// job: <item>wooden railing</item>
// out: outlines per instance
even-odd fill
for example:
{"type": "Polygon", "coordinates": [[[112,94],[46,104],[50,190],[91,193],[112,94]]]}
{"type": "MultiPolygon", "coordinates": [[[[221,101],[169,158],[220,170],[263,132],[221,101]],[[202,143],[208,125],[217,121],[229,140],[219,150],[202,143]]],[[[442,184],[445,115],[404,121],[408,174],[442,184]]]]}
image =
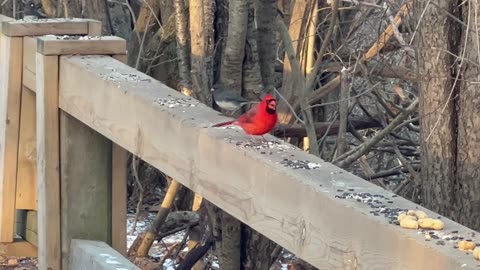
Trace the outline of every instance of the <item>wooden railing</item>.
{"type": "MultiPolygon", "coordinates": [[[[125,205],[126,151],[131,152],[175,179],[259,232],[320,269],[477,269],[473,256],[452,248],[457,241],[452,238],[426,240],[424,233],[399,227],[394,222],[399,209],[421,209],[434,218],[439,215],[410,202],[272,136],[265,136],[270,142],[253,141],[238,129],[210,128],[211,124],[226,119],[219,113],[191,98],[185,96],[118,60],[124,58],[125,41],[117,38],[71,40],[52,37],[12,37],[7,34],[17,33],[14,25],[19,25],[26,36],[44,35],[43,31],[29,32],[43,27],[42,22],[3,22],[1,43],[0,66],[2,118],[0,143],[5,146],[0,153],[3,171],[0,177],[1,213],[0,238],[2,242],[12,242],[14,197],[22,168],[20,161],[28,151],[21,151],[22,137],[35,138],[37,155],[31,166],[36,166],[39,264],[40,269],[67,269],[71,238],[79,238],[104,241],[124,253],[124,241],[114,242],[125,237],[125,205]],[[21,127],[36,125],[36,132],[21,127]],[[24,50],[14,49],[20,44],[24,50]]],[[[442,234],[454,234],[474,239],[475,232],[442,216],[445,227],[442,234]]],[[[77,35],[98,35],[99,24],[93,21],[73,20],[83,27],[68,25],[78,30],[77,35]]]]}

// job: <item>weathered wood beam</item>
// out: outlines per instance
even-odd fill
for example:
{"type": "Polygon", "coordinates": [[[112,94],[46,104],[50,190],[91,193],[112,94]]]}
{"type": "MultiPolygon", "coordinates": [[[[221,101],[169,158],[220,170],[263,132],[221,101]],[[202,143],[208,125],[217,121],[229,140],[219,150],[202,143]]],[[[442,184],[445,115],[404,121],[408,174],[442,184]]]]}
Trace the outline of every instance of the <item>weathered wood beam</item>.
{"type": "Polygon", "coordinates": [[[12,242],[14,229],[17,164],[19,133],[20,120],[22,67],[22,38],[10,37],[0,34],[0,139],[0,242],[12,242]]]}
{"type": "MultiPolygon", "coordinates": [[[[120,146],[112,142],[112,247],[125,257],[127,254],[127,234],[126,236],[127,228],[127,182],[128,174],[127,170],[128,166],[127,162],[128,158],[128,152],[120,146]]],[[[126,65],[128,59],[126,54],[120,54],[111,56],[126,65]]]]}
{"type": "Polygon", "coordinates": [[[59,56],[46,56],[36,53],[36,97],[37,149],[37,185],[38,207],[38,241],[39,255],[38,257],[39,269],[61,269],[60,215],[60,154],[59,123],[58,96],[59,82],[58,78],[59,70],[59,56]]]}
{"type": "MultiPolygon", "coordinates": [[[[50,170],[51,176],[43,178],[39,174],[39,182],[54,181],[57,186],[50,189],[39,189],[39,197],[51,191],[50,205],[39,202],[39,213],[56,213],[61,216],[60,227],[55,229],[55,233],[61,232],[60,238],[61,256],[61,269],[68,269],[68,264],[71,257],[70,248],[70,241],[74,238],[82,238],[100,240],[112,245],[112,229],[115,228],[116,237],[124,237],[115,240],[115,247],[124,252],[126,240],[125,232],[126,206],[126,152],[122,149],[114,149],[116,156],[114,162],[115,172],[112,168],[112,144],[110,140],[90,128],[70,115],[58,110],[58,92],[50,92],[52,96],[40,95],[40,91],[53,90],[53,84],[48,88],[40,89],[39,84],[44,75],[56,76],[63,71],[57,66],[49,72],[40,73],[39,59],[58,59],[58,54],[72,54],[101,53],[96,47],[103,47],[102,53],[113,54],[120,59],[124,58],[126,51],[126,45],[125,40],[117,38],[108,39],[98,38],[81,40],[77,39],[58,39],[54,36],[38,38],[36,75],[37,87],[37,115],[39,126],[49,122],[39,119],[38,115],[50,113],[49,121],[56,124],[49,130],[42,128],[37,135],[39,144],[48,138],[53,148],[53,142],[59,145],[54,149],[38,148],[39,162],[41,156],[49,158],[51,162],[44,166],[43,170],[50,170]],[[112,198],[112,174],[116,174],[115,189],[119,194],[112,198]],[[120,44],[120,50],[109,42],[114,40],[116,44],[120,44]],[[112,214],[112,209],[116,209],[119,213],[112,214]],[[125,172],[117,170],[122,165],[125,172]],[[114,208],[112,203],[119,203],[114,208]],[[54,204],[55,199],[61,202],[54,204]],[[113,225],[113,221],[121,223],[113,225]],[[43,53],[54,54],[45,56],[43,53]],[[60,211],[56,210],[60,204],[60,211]],[[39,104],[45,105],[39,108],[39,104]]],[[[57,258],[46,256],[40,252],[39,265],[58,263],[57,258]]],[[[41,252],[44,248],[52,250],[53,243],[43,247],[44,241],[53,241],[49,239],[41,241],[40,235],[54,232],[41,231],[39,222],[39,244],[41,252]]],[[[50,79],[58,84],[58,77],[50,79]]],[[[54,216],[55,222],[58,217],[54,216]]]]}
{"type": "MultiPolygon", "coordinates": [[[[476,269],[476,263],[472,257],[452,248],[453,241],[444,246],[437,245],[435,241],[425,241],[425,237],[416,230],[402,229],[381,213],[373,214],[374,209],[368,204],[354,199],[340,198],[347,191],[373,196],[387,209],[421,209],[434,218],[438,215],[360,178],[286,143],[269,143],[253,142],[239,129],[210,128],[210,124],[226,120],[216,112],[195,100],[186,97],[152,78],[108,57],[62,56],[60,62],[61,66],[59,104],[61,109],[180,182],[259,232],[320,269],[458,269],[476,269]],[[296,161],[299,168],[292,168],[296,161]]],[[[460,235],[470,235],[475,232],[442,216],[446,231],[456,230],[460,235]]],[[[271,136],[266,136],[270,141],[275,139],[271,136]]]]}
{"type": "Polygon", "coordinates": [[[36,79],[35,57],[37,51],[44,55],[67,55],[71,54],[78,55],[111,55],[120,60],[126,57],[126,40],[116,37],[98,37],[92,36],[89,32],[89,36],[77,36],[67,37],[51,35],[39,37],[25,37],[24,40],[23,53],[24,57],[23,66],[23,84],[29,89],[35,92],[35,77],[36,79]]]}
{"type": "Polygon", "coordinates": [[[37,41],[37,37],[24,37],[23,50],[23,72],[22,77],[23,85],[29,89],[35,92],[36,84],[35,86],[36,80],[36,61],[37,41]]]}
{"type": "Polygon", "coordinates": [[[118,37],[112,36],[99,37],[81,36],[67,37],[48,35],[50,36],[43,36],[38,38],[37,47],[37,52],[38,52],[44,55],[66,55],[70,54],[81,55],[103,55],[126,54],[127,49],[126,46],[126,40],[118,37]]]}
{"type": "Polygon", "coordinates": [[[90,269],[103,270],[117,269],[128,270],[141,270],[137,267],[126,258],[103,242],[97,241],[73,239],[71,242],[70,252],[76,255],[71,258],[67,269],[76,270],[92,270],[90,269]]]}
{"type": "Polygon", "coordinates": [[[16,37],[32,36],[53,35],[85,35],[89,34],[89,28],[95,28],[101,22],[89,19],[69,18],[55,18],[51,19],[27,20],[0,21],[0,33],[1,33],[7,36],[16,37]]]}
{"type": "Polygon", "coordinates": [[[62,257],[62,269],[68,269],[68,263],[72,255],[70,248],[70,239],[77,238],[92,239],[101,241],[111,245],[112,241],[112,184],[111,180],[112,170],[112,146],[111,141],[68,114],[60,112],[60,152],[61,160],[60,164],[61,200],[61,235],[62,257]]]}
{"type": "Polygon", "coordinates": [[[120,253],[125,256],[127,255],[127,243],[126,241],[127,237],[126,233],[127,229],[127,170],[128,166],[127,162],[128,156],[128,152],[117,144],[112,143],[112,188],[111,192],[112,196],[112,215],[111,219],[112,229],[112,247],[120,253]]]}
{"type": "Polygon", "coordinates": [[[37,180],[36,138],[36,100],[35,93],[25,87],[22,87],[21,104],[20,127],[19,134],[17,179],[16,188],[16,209],[35,210],[37,209],[37,180]]]}

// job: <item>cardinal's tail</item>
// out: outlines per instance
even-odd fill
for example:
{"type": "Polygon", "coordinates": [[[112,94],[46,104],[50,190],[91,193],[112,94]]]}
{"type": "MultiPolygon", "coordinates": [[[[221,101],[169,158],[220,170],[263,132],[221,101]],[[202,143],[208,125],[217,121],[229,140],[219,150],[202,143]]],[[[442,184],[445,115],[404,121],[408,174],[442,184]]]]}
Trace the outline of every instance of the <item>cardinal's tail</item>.
{"type": "Polygon", "coordinates": [[[233,121],[229,121],[216,124],[211,127],[220,127],[228,125],[234,124],[235,120],[231,120],[233,121]]]}

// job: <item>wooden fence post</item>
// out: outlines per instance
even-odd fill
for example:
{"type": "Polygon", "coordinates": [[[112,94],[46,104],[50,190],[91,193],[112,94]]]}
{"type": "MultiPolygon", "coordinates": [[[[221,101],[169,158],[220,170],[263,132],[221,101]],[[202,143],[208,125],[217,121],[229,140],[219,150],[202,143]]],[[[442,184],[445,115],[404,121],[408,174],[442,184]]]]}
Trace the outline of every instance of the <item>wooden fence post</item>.
{"type": "MultiPolygon", "coordinates": [[[[127,255],[127,244],[126,240],[127,236],[126,234],[127,226],[127,167],[128,151],[113,142],[112,143],[112,247],[121,254],[125,256],[127,255]]],[[[114,58],[125,64],[127,63],[127,54],[118,54],[111,56],[114,58]]]]}
{"type": "MultiPolygon", "coordinates": [[[[33,21],[14,20],[4,16],[0,16],[0,137],[0,244],[0,252],[3,256],[8,250],[15,251],[16,255],[21,255],[21,250],[28,250],[24,255],[30,255],[35,248],[19,242],[14,237],[15,209],[35,210],[37,206],[36,172],[37,168],[36,151],[36,117],[35,72],[36,68],[35,59],[35,51],[30,49],[37,44],[35,36],[48,34],[69,35],[73,34],[84,35],[90,32],[97,32],[99,21],[80,19],[52,19],[33,21]]],[[[59,211],[52,208],[51,213],[59,215],[59,211]]],[[[53,249],[58,245],[48,245],[53,249]]],[[[49,238],[49,241],[55,241],[55,238],[49,238]]],[[[54,197],[60,197],[57,192],[54,197]]],[[[16,232],[20,234],[25,232],[16,232]]]]}
{"type": "Polygon", "coordinates": [[[0,242],[13,242],[14,227],[15,219],[15,199],[17,168],[17,160],[19,135],[21,94],[22,66],[22,54],[23,38],[11,37],[0,34],[0,58],[2,62],[0,66],[0,242]]]}
{"type": "Polygon", "coordinates": [[[60,174],[59,170],[60,164],[59,119],[58,100],[58,88],[59,56],[47,56],[37,53],[36,58],[36,86],[37,118],[37,159],[38,225],[39,269],[61,269],[61,262],[60,221],[60,174]]]}
{"type": "Polygon", "coordinates": [[[62,263],[63,269],[68,269],[68,264],[70,257],[70,241],[74,238],[96,240],[111,244],[112,240],[111,234],[112,198],[111,190],[112,158],[111,141],[61,110],[60,115],[60,133],[61,177],[61,223],[62,263]]]}
{"type": "MultiPolygon", "coordinates": [[[[40,146],[40,132],[44,133],[44,137],[55,138],[57,148],[50,151],[45,148],[38,148],[38,157],[56,154],[57,158],[52,157],[52,162],[46,168],[60,166],[60,171],[50,178],[45,176],[45,181],[58,176],[61,189],[59,202],[61,215],[60,228],[56,231],[61,231],[60,239],[61,245],[61,264],[63,269],[67,269],[70,258],[70,243],[72,238],[99,240],[115,246],[123,251],[126,240],[125,232],[126,212],[126,151],[118,146],[112,147],[111,141],[68,114],[59,109],[58,96],[58,75],[61,70],[62,54],[90,55],[98,54],[109,55],[126,54],[126,41],[116,37],[110,37],[75,39],[64,39],[53,36],[38,37],[37,59],[57,58],[56,67],[51,69],[55,75],[50,75],[50,71],[43,75],[53,76],[48,79],[56,82],[55,100],[42,108],[40,104],[46,104],[49,99],[48,95],[41,96],[38,81],[42,81],[40,70],[37,69],[37,109],[37,115],[41,115],[40,110],[55,111],[56,115],[51,117],[51,121],[60,124],[48,130],[44,129],[38,132],[39,146],[40,146]],[[118,236],[111,233],[118,233],[124,239],[112,239],[118,236]],[[112,189],[119,193],[112,196],[112,189]],[[49,134],[54,131],[56,135],[49,134]],[[113,222],[121,222],[119,225],[113,222]],[[113,204],[119,202],[118,206],[113,204]],[[40,100],[42,96],[45,100],[40,100]]],[[[47,195],[48,189],[41,192],[47,195]]],[[[38,129],[41,130],[40,119],[38,129]]]]}

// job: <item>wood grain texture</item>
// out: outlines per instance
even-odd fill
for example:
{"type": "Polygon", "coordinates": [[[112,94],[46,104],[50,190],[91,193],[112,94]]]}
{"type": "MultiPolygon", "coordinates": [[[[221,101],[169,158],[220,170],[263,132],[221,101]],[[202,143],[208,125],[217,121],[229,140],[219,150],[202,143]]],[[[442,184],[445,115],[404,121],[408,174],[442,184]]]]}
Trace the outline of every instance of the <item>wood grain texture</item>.
{"type": "Polygon", "coordinates": [[[89,270],[93,269],[98,270],[120,269],[125,270],[141,270],[127,259],[106,244],[100,241],[83,240],[75,239],[72,240],[70,249],[72,253],[76,254],[71,260],[67,269],[76,270],[89,270]]]}
{"type": "Polygon", "coordinates": [[[88,24],[88,35],[91,36],[101,36],[102,34],[102,22],[100,21],[94,20],[90,20],[88,24]]]}
{"type": "Polygon", "coordinates": [[[15,200],[17,169],[17,161],[19,134],[20,110],[21,102],[22,58],[22,38],[12,38],[0,34],[0,60],[2,64],[0,66],[0,242],[12,242],[13,240],[15,209],[15,200]]]}
{"type": "MultiPolygon", "coordinates": [[[[259,232],[320,269],[459,269],[477,269],[473,259],[447,245],[436,245],[435,241],[426,242],[422,234],[390,224],[383,215],[374,216],[368,204],[349,199],[335,198],[350,188],[357,192],[384,196],[393,203],[386,203],[388,207],[407,209],[422,209],[430,216],[437,217],[434,213],[402,198],[396,197],[381,188],[285,143],[267,148],[246,147],[242,145],[250,139],[239,129],[208,128],[211,124],[227,120],[212,109],[169,88],[163,84],[109,57],[62,56],[61,63],[59,107],[65,111],[121,146],[167,174],[259,232]],[[315,169],[294,169],[281,164],[284,158],[315,163],[320,166],[315,169]],[[174,100],[183,100],[188,106],[182,106],[174,100]]],[[[473,231],[442,216],[447,231],[456,230],[463,235],[470,235],[473,231]]],[[[274,140],[273,136],[265,136],[269,140],[274,140]]]]}
{"type": "MultiPolygon", "coordinates": [[[[127,238],[126,234],[127,228],[126,218],[127,212],[127,176],[128,178],[127,166],[128,152],[120,146],[112,142],[112,247],[120,253],[125,256],[127,255],[127,238]]],[[[128,59],[126,54],[119,54],[111,56],[124,64],[126,64],[128,59]]]]}
{"type": "Polygon", "coordinates": [[[112,55],[113,58],[125,64],[127,64],[128,59],[128,55],[126,54],[115,54],[117,55],[112,55]]]}
{"type": "Polygon", "coordinates": [[[37,105],[36,109],[37,117],[37,178],[38,212],[38,246],[39,250],[38,259],[39,269],[61,269],[60,217],[60,178],[59,165],[60,161],[59,134],[58,86],[59,62],[59,56],[46,56],[36,53],[36,91],[37,105]]]}
{"type": "Polygon", "coordinates": [[[37,39],[34,37],[24,37],[23,50],[23,72],[22,77],[23,85],[34,92],[36,87],[35,83],[36,77],[36,63],[37,39]]]}
{"type": "Polygon", "coordinates": [[[36,97],[35,93],[28,89],[23,87],[22,91],[19,139],[17,177],[16,200],[16,209],[24,209],[33,210],[37,209],[37,195],[36,180],[37,176],[36,155],[36,97]]]}
{"type": "Polygon", "coordinates": [[[112,216],[112,247],[120,253],[125,256],[127,255],[127,244],[126,242],[127,238],[126,234],[127,228],[127,170],[127,162],[128,152],[117,144],[112,143],[112,216]]]}
{"type": "Polygon", "coordinates": [[[84,35],[88,34],[89,19],[68,18],[66,19],[55,18],[53,19],[31,20],[32,21],[27,20],[5,21],[0,22],[0,33],[9,36],[21,37],[28,36],[57,35],[84,35]]]}
{"type": "Polygon", "coordinates": [[[122,54],[126,54],[126,40],[115,36],[97,37],[81,37],[81,39],[62,39],[62,37],[56,36],[44,36],[42,37],[38,37],[37,50],[40,53],[44,55],[69,55],[73,54],[78,55],[103,55],[122,54]]]}
{"type": "Polygon", "coordinates": [[[112,162],[112,150],[111,141],[68,114],[60,111],[60,154],[62,158],[61,163],[61,219],[62,263],[63,269],[68,269],[68,261],[71,256],[70,249],[70,242],[72,238],[99,240],[111,244],[112,201],[111,188],[112,162]]]}

